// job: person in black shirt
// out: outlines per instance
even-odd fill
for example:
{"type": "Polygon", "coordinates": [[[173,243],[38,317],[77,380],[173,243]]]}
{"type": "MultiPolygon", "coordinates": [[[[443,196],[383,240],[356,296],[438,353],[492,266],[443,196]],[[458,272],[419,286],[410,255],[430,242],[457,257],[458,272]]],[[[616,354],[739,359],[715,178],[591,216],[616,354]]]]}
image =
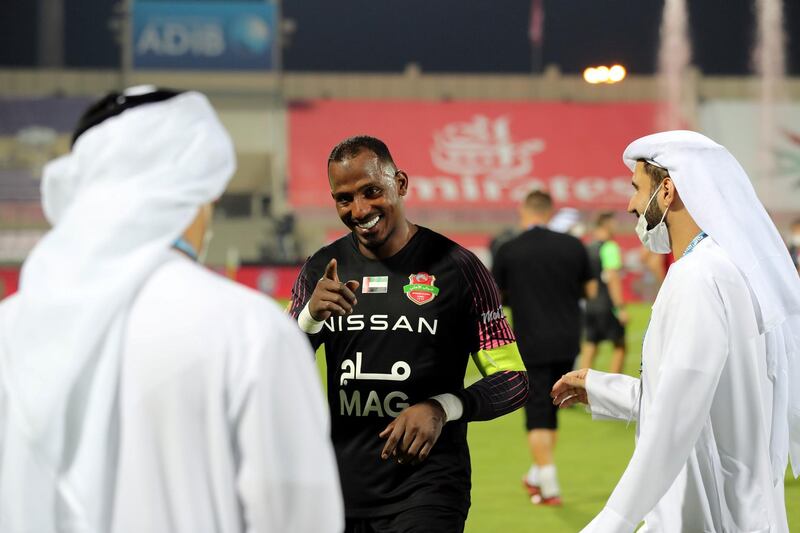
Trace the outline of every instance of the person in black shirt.
{"type": "Polygon", "coordinates": [[[511,309],[514,329],[523,359],[531,380],[531,393],[526,405],[526,424],[533,463],[523,481],[534,504],[561,505],[561,499],[553,457],[557,434],[557,408],[553,405],[548,391],[563,374],[571,371],[580,349],[581,319],[580,299],[587,295],[592,296],[596,291],[596,283],[592,278],[588,257],[584,246],[576,237],[546,229],[553,210],[551,197],[543,191],[533,191],[527,197],[520,210],[523,233],[501,246],[493,263],[493,273],[505,302],[511,309]]]}
{"type": "Polygon", "coordinates": [[[351,233],[316,252],[305,264],[293,288],[290,310],[315,347],[324,344],[327,364],[328,397],[332,419],[332,436],[343,486],[347,532],[462,532],[470,503],[470,461],[466,438],[467,422],[495,418],[523,406],[528,396],[528,380],[512,331],[504,317],[499,295],[489,272],[473,254],[443,236],[405,219],[403,199],[408,190],[408,176],[397,168],[385,144],[370,136],[347,138],[333,149],[328,162],[329,183],[338,214],[351,233]],[[465,389],[464,376],[470,354],[484,377],[465,389]]]}
{"type": "Polygon", "coordinates": [[[597,216],[594,234],[595,240],[586,246],[593,277],[598,281],[598,288],[596,296],[586,301],[585,327],[585,340],[579,368],[592,368],[597,352],[599,343],[606,340],[613,343],[612,359],[609,370],[613,373],[623,373],[626,352],[625,339],[625,328],[628,321],[628,315],[624,305],[621,270],[623,266],[622,256],[619,245],[614,241],[615,217],[613,212],[604,212],[597,216]]]}

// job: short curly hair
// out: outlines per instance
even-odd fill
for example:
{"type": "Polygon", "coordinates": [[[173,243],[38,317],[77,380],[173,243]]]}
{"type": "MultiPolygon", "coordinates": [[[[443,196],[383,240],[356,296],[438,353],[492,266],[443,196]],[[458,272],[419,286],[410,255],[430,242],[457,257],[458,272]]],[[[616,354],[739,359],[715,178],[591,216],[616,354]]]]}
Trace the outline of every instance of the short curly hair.
{"type": "Polygon", "coordinates": [[[362,151],[367,150],[373,152],[377,156],[379,161],[384,165],[389,165],[396,170],[396,166],[389,150],[385,143],[378,138],[366,135],[359,135],[347,138],[336,145],[332,150],[328,159],[328,164],[335,162],[341,162],[358,156],[362,151]]]}

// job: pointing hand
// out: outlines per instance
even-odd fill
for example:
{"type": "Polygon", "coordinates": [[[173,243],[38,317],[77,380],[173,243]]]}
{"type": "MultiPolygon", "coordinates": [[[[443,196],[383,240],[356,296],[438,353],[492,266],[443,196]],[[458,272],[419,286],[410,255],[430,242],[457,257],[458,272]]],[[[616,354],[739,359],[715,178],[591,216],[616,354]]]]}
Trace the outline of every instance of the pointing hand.
{"type": "Polygon", "coordinates": [[[352,313],[354,307],[357,303],[355,292],[360,285],[358,281],[352,279],[343,284],[339,279],[337,271],[337,260],[332,258],[326,267],[323,277],[319,279],[309,302],[309,311],[313,319],[319,321],[327,320],[332,315],[342,316],[352,313]]]}

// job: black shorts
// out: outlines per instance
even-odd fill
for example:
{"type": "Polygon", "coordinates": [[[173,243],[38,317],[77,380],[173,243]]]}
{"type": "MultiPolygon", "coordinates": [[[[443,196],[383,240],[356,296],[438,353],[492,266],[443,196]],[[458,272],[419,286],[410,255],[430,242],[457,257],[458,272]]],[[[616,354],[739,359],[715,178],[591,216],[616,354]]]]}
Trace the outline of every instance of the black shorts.
{"type": "Polygon", "coordinates": [[[602,341],[612,341],[617,346],[624,346],[625,338],[625,328],[611,310],[595,312],[587,312],[585,316],[585,341],[596,344],[602,341]]]}
{"type": "Polygon", "coordinates": [[[574,363],[573,359],[565,361],[559,361],[542,365],[526,365],[530,384],[530,390],[528,400],[525,407],[526,421],[527,430],[540,429],[557,429],[557,406],[553,405],[550,393],[555,382],[565,374],[573,369],[574,363]]]}
{"type": "Polygon", "coordinates": [[[463,533],[466,516],[456,509],[448,507],[431,505],[413,507],[388,516],[361,518],[346,518],[345,533],[463,533]]]}

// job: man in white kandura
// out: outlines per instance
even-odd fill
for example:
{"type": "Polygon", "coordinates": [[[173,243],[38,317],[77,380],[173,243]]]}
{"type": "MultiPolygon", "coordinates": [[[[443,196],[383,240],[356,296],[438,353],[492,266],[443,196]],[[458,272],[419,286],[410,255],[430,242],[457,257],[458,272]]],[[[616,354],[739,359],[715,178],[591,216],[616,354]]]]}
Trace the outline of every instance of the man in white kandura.
{"type": "Polygon", "coordinates": [[[235,168],[233,143],[203,94],[139,88],[105,97],[87,111],[78,125],[71,152],[45,166],[42,187],[44,213],[54,227],[31,252],[22,269],[20,291],[0,304],[0,530],[4,533],[160,533],[339,532],[344,524],[339,481],[328,433],[329,421],[309,345],[294,323],[269,299],[207,271],[195,261],[210,221],[211,202],[221,195],[235,168]]]}
{"type": "Polygon", "coordinates": [[[601,513],[582,531],[631,533],[643,519],[643,531],[668,533],[691,532],[788,532],[783,486],[789,456],[796,476],[800,470],[800,282],[778,232],[759,201],[744,170],[726,149],[696,132],[672,131],[644,137],[630,144],[622,157],[633,172],[634,193],[628,210],[639,216],[637,231],[644,245],[656,253],[673,252],[678,260],[670,268],[654,304],[643,346],[641,379],[583,369],[567,374],[553,386],[554,403],[567,406],[584,401],[595,419],[637,420],[637,444],[629,465],[601,513]]]}

